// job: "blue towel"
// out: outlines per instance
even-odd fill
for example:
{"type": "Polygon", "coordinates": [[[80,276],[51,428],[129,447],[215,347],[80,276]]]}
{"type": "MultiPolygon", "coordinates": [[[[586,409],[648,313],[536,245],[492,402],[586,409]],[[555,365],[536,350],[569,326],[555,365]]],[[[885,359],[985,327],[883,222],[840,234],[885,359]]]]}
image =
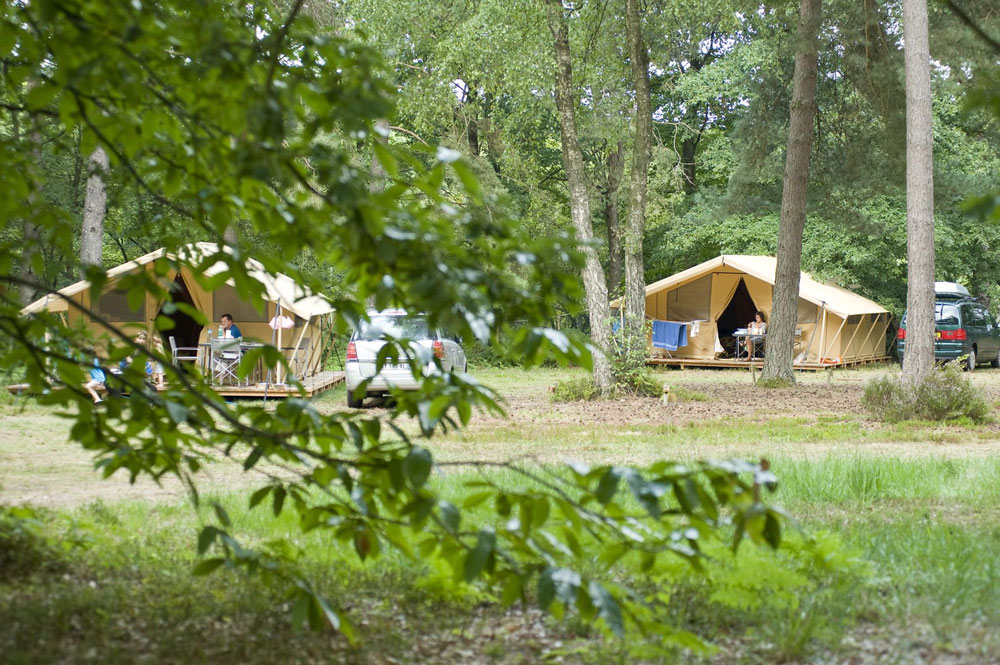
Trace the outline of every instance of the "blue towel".
{"type": "Polygon", "coordinates": [[[680,347],[687,346],[688,342],[687,337],[687,324],[673,322],[653,320],[652,343],[654,347],[663,348],[669,351],[675,351],[680,347]]]}

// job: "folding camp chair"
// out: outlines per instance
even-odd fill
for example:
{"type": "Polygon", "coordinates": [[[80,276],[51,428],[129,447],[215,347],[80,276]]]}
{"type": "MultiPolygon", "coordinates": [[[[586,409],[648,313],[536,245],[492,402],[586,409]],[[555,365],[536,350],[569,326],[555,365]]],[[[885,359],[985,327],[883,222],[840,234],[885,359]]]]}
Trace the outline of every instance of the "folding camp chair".
{"type": "Polygon", "coordinates": [[[179,367],[182,362],[189,362],[196,363],[199,359],[198,353],[199,351],[198,347],[178,347],[174,336],[169,336],[169,342],[171,349],[171,356],[173,364],[179,367]]]}
{"type": "Polygon", "coordinates": [[[212,341],[212,383],[224,384],[228,382],[239,383],[237,371],[241,357],[241,343],[239,339],[224,338],[212,341]]]}

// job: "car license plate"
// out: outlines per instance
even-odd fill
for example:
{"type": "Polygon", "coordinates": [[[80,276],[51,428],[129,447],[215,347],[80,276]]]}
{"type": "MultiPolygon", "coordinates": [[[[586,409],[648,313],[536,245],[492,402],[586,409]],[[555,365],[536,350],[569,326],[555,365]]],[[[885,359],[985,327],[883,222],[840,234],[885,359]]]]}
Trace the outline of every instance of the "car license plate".
{"type": "Polygon", "coordinates": [[[408,363],[399,363],[393,364],[388,362],[384,367],[384,369],[395,370],[408,370],[409,368],[408,363]]]}

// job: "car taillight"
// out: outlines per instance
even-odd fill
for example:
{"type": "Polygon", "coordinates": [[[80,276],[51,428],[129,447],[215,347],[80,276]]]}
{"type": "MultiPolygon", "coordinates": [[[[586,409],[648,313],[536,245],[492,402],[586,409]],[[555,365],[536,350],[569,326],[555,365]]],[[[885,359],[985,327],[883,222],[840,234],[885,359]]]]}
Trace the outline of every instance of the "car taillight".
{"type": "Polygon", "coordinates": [[[967,333],[965,329],[959,329],[955,330],[946,330],[940,331],[940,338],[946,340],[956,340],[963,341],[967,339],[967,333]]]}
{"type": "Polygon", "coordinates": [[[349,361],[353,360],[357,361],[358,359],[355,342],[348,342],[346,354],[346,359],[349,361]]]}
{"type": "Polygon", "coordinates": [[[906,333],[905,329],[900,328],[897,334],[897,338],[900,340],[905,340],[906,338],[906,333]]]}
{"type": "Polygon", "coordinates": [[[443,344],[440,340],[434,340],[432,346],[433,352],[436,358],[443,359],[445,356],[443,344]]]}

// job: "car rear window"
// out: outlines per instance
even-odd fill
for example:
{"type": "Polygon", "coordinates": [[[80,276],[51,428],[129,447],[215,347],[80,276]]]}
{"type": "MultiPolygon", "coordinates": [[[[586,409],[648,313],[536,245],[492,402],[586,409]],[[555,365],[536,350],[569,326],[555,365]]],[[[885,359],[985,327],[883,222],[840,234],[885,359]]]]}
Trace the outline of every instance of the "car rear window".
{"type": "Polygon", "coordinates": [[[378,315],[372,317],[371,323],[363,323],[356,336],[357,340],[372,341],[381,339],[387,336],[416,340],[425,339],[430,339],[429,329],[426,319],[422,317],[416,317],[396,315],[378,315]]]}
{"type": "Polygon", "coordinates": [[[935,303],[935,323],[945,325],[959,325],[960,321],[959,312],[959,307],[956,305],[941,303],[935,303]]]}

